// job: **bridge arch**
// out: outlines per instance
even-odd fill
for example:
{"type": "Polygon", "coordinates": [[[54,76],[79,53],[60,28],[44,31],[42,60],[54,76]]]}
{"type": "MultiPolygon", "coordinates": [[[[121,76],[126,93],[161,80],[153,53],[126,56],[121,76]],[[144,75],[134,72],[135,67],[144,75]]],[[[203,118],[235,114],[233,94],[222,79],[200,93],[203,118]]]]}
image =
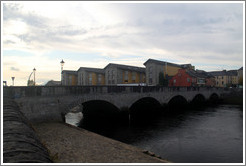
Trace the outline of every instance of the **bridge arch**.
{"type": "Polygon", "coordinates": [[[142,97],[133,103],[129,108],[129,112],[131,119],[131,120],[135,120],[139,121],[140,120],[144,120],[151,119],[151,117],[155,116],[160,113],[162,106],[161,104],[156,98],[152,97],[142,97]]]}
{"type": "Polygon", "coordinates": [[[188,103],[187,99],[183,96],[181,95],[177,95],[173,97],[168,101],[168,108],[170,109],[185,108],[186,108],[186,107],[188,103]]]}
{"type": "Polygon", "coordinates": [[[74,108],[78,106],[81,106],[83,110],[83,108],[84,106],[91,102],[96,102],[100,104],[100,105],[105,104],[105,105],[109,105],[111,104],[113,109],[113,107],[117,107],[114,109],[120,109],[109,100],[106,99],[108,98],[103,99],[91,98],[81,97],[81,98],[73,100],[71,101],[73,102],[68,103],[66,109],[65,108],[65,113],[68,113],[69,112],[74,108]]]}
{"type": "Polygon", "coordinates": [[[128,122],[128,111],[126,115],[126,113],[122,111],[116,106],[110,102],[105,100],[101,100],[97,99],[98,100],[88,100],[84,101],[80,104],[82,107],[81,111],[82,113],[82,118],[79,124],[79,125],[84,127],[84,128],[93,130],[98,128],[98,126],[100,126],[102,130],[107,130],[108,127],[111,127],[117,124],[129,123],[128,122]]]}
{"type": "Polygon", "coordinates": [[[204,102],[206,99],[204,95],[199,93],[200,94],[196,94],[193,98],[191,102],[204,102]]]}
{"type": "Polygon", "coordinates": [[[217,104],[219,101],[219,95],[216,93],[212,93],[209,98],[210,105],[211,104],[217,104]]]}
{"type": "Polygon", "coordinates": [[[98,113],[101,113],[99,114],[109,113],[113,113],[121,111],[118,109],[120,108],[118,108],[113,104],[107,101],[103,100],[90,100],[82,103],[83,108],[82,112],[83,114],[87,114],[89,112],[93,114],[98,111],[102,111],[98,113]]]}
{"type": "Polygon", "coordinates": [[[191,102],[191,105],[195,107],[201,107],[205,104],[206,100],[206,99],[204,95],[199,93],[200,94],[196,94],[193,98],[191,102]]]}
{"type": "Polygon", "coordinates": [[[215,100],[219,99],[219,95],[216,93],[212,93],[209,98],[210,100],[217,99],[215,100]]]}
{"type": "Polygon", "coordinates": [[[141,98],[136,101],[135,101],[130,105],[129,109],[134,109],[139,106],[147,108],[145,107],[148,106],[146,107],[150,106],[154,106],[152,105],[157,106],[157,105],[161,106],[161,104],[158,100],[153,97],[143,97],[141,98]]]}

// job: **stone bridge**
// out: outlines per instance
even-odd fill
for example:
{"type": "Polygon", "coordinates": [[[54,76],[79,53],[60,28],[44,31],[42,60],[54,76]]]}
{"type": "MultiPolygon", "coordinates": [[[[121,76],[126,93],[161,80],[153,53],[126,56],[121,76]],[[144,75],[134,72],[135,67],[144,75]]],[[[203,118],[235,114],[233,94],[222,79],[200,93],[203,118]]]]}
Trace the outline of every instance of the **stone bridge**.
{"type": "Polygon", "coordinates": [[[191,102],[193,100],[198,97],[202,97],[203,99],[207,100],[214,96],[219,97],[224,94],[229,92],[222,88],[192,87],[178,87],[173,88],[157,86],[33,86],[31,87],[4,87],[3,90],[4,95],[7,95],[13,98],[19,105],[20,109],[31,122],[50,121],[62,121],[62,117],[61,114],[65,114],[70,111],[70,109],[77,106],[90,101],[102,101],[110,103],[116,107],[120,110],[124,108],[130,108],[133,104],[142,99],[147,98],[153,99],[161,104],[167,104],[174,98],[178,96],[184,98],[187,102],[191,102]]]}

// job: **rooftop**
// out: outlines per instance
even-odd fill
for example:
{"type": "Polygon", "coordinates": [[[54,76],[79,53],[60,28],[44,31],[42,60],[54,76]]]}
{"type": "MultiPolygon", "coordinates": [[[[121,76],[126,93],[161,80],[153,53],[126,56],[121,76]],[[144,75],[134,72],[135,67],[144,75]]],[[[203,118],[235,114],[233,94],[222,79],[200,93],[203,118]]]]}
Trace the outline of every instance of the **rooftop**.
{"type": "Polygon", "coordinates": [[[181,65],[176,64],[164,61],[157,60],[153,59],[149,59],[144,63],[145,67],[147,63],[154,63],[162,65],[167,65],[165,64],[172,66],[181,67],[181,65]]]}
{"type": "Polygon", "coordinates": [[[82,70],[89,71],[87,72],[92,72],[104,74],[105,73],[104,69],[96,68],[82,67],[81,66],[78,70],[78,72],[82,70]]]}
{"type": "Polygon", "coordinates": [[[77,71],[71,70],[63,70],[62,73],[73,74],[77,75],[77,71]]]}
{"type": "Polygon", "coordinates": [[[202,78],[209,78],[214,76],[202,70],[187,70],[187,72],[190,76],[202,78]]]}
{"type": "Polygon", "coordinates": [[[145,68],[143,67],[132,66],[119,64],[110,63],[103,69],[105,69],[110,66],[114,66],[120,69],[126,70],[130,70],[140,72],[145,72],[145,68]]]}
{"type": "Polygon", "coordinates": [[[61,85],[61,81],[57,81],[51,80],[49,81],[44,85],[49,86],[61,85]]]}
{"type": "Polygon", "coordinates": [[[230,70],[228,71],[224,70],[222,71],[217,71],[207,72],[210,74],[214,76],[237,76],[237,70],[230,70]]]}
{"type": "Polygon", "coordinates": [[[157,60],[153,59],[149,59],[144,63],[145,67],[147,63],[153,63],[162,65],[166,65],[178,67],[183,68],[192,67],[192,65],[190,64],[177,64],[164,61],[157,60]]]}

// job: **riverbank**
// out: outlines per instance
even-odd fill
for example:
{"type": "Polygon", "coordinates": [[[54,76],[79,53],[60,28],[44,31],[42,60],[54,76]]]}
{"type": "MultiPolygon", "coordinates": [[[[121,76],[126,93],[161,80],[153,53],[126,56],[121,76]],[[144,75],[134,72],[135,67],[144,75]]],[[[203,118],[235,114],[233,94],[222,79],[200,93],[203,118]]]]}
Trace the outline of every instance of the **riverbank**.
{"type": "Polygon", "coordinates": [[[71,125],[63,123],[57,123],[53,122],[51,123],[43,123],[35,124],[34,127],[38,135],[43,143],[48,149],[51,156],[54,162],[61,163],[164,163],[169,161],[158,158],[154,154],[140,149],[126,144],[118,141],[107,138],[80,128],[75,127],[71,125]]]}
{"type": "Polygon", "coordinates": [[[233,89],[232,88],[231,93],[225,94],[223,94],[221,102],[221,104],[239,105],[243,106],[243,101],[244,103],[243,96],[243,89],[233,89]]]}

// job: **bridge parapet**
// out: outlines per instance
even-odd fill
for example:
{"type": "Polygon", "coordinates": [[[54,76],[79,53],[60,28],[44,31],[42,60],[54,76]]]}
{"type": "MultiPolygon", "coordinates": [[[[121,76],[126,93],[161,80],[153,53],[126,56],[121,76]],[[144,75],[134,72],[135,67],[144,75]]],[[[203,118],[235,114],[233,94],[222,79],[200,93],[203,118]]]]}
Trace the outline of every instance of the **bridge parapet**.
{"type": "Polygon", "coordinates": [[[200,87],[174,87],[152,86],[27,86],[17,86],[13,87],[4,87],[4,93],[7,93],[7,95],[13,98],[31,97],[38,96],[60,96],[71,95],[92,94],[96,94],[127,93],[142,93],[163,92],[184,92],[195,91],[199,92],[212,91],[220,91],[222,92],[226,89],[222,88],[218,88],[200,87]]]}

